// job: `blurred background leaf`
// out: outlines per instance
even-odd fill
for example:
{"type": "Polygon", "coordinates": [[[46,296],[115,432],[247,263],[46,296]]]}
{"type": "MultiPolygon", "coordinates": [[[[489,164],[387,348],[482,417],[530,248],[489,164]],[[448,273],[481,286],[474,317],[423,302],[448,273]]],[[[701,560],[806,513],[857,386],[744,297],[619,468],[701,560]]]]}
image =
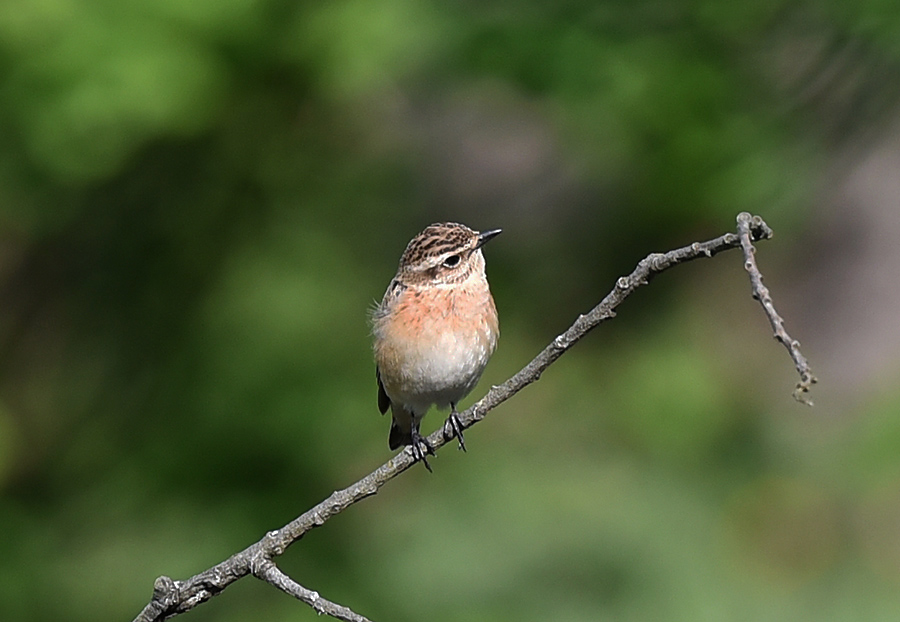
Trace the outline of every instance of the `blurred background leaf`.
{"type": "MultiPolygon", "coordinates": [[[[778,234],[760,247],[760,263],[776,301],[821,379],[811,412],[793,402],[794,372],[750,294],[736,253],[664,274],[531,387],[467,435],[469,453],[441,452],[433,477],[417,468],[288,551],[282,564],[298,581],[377,620],[518,620],[895,620],[900,612],[900,394],[898,198],[900,69],[896,2],[544,2],[440,3],[421,0],[366,2],[8,0],[0,6],[0,573],[0,612],[15,621],[131,619],[147,601],[156,575],[189,576],[223,559],[387,460],[387,420],[377,415],[366,311],[381,296],[408,239],[432,221],[449,220],[506,231],[486,255],[503,328],[500,347],[472,399],[517,370],[647,254],[731,231],[739,210],[762,214],[778,234]]],[[[246,581],[188,615],[197,620],[313,620],[315,614],[263,585],[246,581]]]]}

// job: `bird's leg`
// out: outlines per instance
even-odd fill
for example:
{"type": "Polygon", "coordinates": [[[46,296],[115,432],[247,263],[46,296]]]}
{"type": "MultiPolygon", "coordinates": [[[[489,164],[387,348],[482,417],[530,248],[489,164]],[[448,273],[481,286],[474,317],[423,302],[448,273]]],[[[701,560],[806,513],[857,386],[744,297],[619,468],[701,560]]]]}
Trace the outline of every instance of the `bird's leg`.
{"type": "Polygon", "coordinates": [[[458,414],[455,403],[451,403],[451,412],[444,424],[443,433],[445,439],[449,440],[455,437],[459,443],[459,449],[466,451],[463,433],[463,427],[458,414]]]}
{"type": "Polygon", "coordinates": [[[427,460],[427,454],[434,456],[435,452],[433,446],[428,442],[427,438],[423,437],[419,432],[418,425],[414,422],[411,431],[411,449],[413,457],[415,461],[421,461],[425,467],[429,472],[433,472],[427,460]]]}

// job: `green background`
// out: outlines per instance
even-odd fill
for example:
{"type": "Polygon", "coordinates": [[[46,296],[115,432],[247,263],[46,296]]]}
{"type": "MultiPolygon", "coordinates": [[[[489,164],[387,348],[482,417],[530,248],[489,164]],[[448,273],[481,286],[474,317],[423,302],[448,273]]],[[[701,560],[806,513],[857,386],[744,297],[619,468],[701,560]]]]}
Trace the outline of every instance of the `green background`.
{"type": "MultiPolygon", "coordinates": [[[[754,300],[736,251],[683,266],[654,280],[531,386],[467,433],[468,454],[447,448],[433,460],[434,474],[417,467],[293,546],[278,563],[298,582],[375,620],[590,621],[896,620],[900,615],[900,354],[896,340],[897,195],[889,192],[897,143],[890,124],[900,84],[900,6],[895,2],[538,1],[514,2],[203,0],[3,0],[0,13],[0,608],[4,620],[131,620],[149,600],[156,576],[188,577],[228,557],[388,460],[388,418],[378,416],[367,312],[384,291],[407,240],[432,221],[459,220],[477,229],[504,228],[485,253],[502,326],[500,347],[468,404],[519,369],[646,255],[731,231],[740,210],[761,214],[777,232],[757,253],[773,297],[820,378],[810,410],[790,398],[797,375],[754,300]]],[[[314,611],[256,580],[246,578],[184,617],[188,620],[315,620],[314,611]]],[[[436,429],[442,415],[430,414],[423,428],[436,429]]]]}

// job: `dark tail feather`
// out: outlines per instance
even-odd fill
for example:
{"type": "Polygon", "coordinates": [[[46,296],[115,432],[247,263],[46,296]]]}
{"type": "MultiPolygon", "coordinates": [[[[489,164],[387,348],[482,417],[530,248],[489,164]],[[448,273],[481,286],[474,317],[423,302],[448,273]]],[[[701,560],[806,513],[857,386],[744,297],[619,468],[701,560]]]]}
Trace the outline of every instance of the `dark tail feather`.
{"type": "Polygon", "coordinates": [[[404,445],[411,445],[412,441],[411,430],[402,430],[398,425],[396,421],[393,421],[391,427],[389,437],[389,446],[392,451],[404,445]]]}

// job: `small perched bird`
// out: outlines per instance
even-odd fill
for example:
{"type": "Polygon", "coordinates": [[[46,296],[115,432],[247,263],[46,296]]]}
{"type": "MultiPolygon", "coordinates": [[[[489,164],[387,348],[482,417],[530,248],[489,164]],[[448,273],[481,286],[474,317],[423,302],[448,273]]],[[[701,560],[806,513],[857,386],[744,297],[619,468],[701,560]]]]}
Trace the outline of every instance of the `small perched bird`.
{"type": "Polygon", "coordinates": [[[388,444],[392,450],[404,445],[411,445],[413,457],[422,461],[430,472],[426,454],[434,455],[434,449],[419,432],[420,422],[432,404],[452,409],[444,427],[445,439],[457,437],[461,450],[466,448],[456,406],[476,385],[496,347],[499,334],[498,316],[486,276],[482,246],[500,233],[500,229],[478,232],[458,223],[431,224],[410,241],[400,260],[398,270],[372,315],[379,409],[383,415],[390,406],[393,414],[388,444]]]}

